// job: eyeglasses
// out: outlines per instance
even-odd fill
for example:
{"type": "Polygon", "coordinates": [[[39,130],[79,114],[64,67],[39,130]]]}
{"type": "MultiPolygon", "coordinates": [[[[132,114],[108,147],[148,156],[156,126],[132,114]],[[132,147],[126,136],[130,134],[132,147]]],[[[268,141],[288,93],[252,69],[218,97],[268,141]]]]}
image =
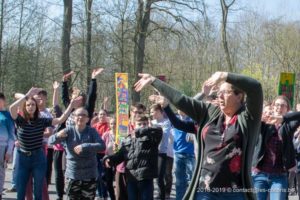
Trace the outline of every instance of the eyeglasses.
{"type": "Polygon", "coordinates": [[[80,114],[75,114],[76,117],[88,117],[88,115],[83,113],[78,113],[80,114]]]}
{"type": "Polygon", "coordinates": [[[287,107],[287,105],[285,104],[275,103],[275,105],[273,106],[282,108],[284,107],[287,107]]]}
{"type": "Polygon", "coordinates": [[[137,122],[137,126],[147,126],[149,124],[146,122],[137,122]]]}
{"type": "Polygon", "coordinates": [[[217,94],[217,96],[226,95],[228,95],[232,93],[234,91],[232,90],[221,90],[223,91],[218,91],[217,94]]]}

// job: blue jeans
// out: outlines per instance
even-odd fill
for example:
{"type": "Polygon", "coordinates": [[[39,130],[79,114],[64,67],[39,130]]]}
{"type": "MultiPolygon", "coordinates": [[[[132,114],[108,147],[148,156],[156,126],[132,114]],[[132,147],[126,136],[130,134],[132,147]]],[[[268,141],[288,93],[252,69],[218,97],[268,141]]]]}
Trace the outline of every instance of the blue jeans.
{"type": "Polygon", "coordinates": [[[30,174],[33,177],[34,197],[35,200],[42,200],[42,195],[43,183],[45,179],[47,166],[46,165],[46,158],[45,153],[42,148],[31,152],[31,155],[26,155],[25,153],[18,151],[19,157],[19,164],[17,180],[17,199],[19,200],[23,200],[25,199],[26,189],[27,184],[29,180],[30,174]]]}
{"type": "Polygon", "coordinates": [[[185,193],[187,189],[188,185],[191,180],[194,169],[195,160],[195,156],[193,154],[179,153],[175,153],[175,167],[176,187],[176,200],[182,200],[185,193]]]}
{"type": "Polygon", "coordinates": [[[254,187],[257,191],[257,199],[260,200],[266,200],[269,192],[270,192],[270,199],[282,200],[286,200],[287,194],[288,183],[288,179],[287,174],[271,174],[263,172],[260,172],[256,173],[252,173],[253,183],[254,181],[254,187]]]}
{"type": "Polygon", "coordinates": [[[195,200],[245,200],[245,198],[244,193],[240,192],[214,192],[198,192],[197,191],[195,200]]]}
{"type": "Polygon", "coordinates": [[[153,183],[153,179],[147,179],[149,180],[135,181],[128,181],[127,185],[128,199],[131,200],[153,200],[153,194],[154,188],[153,183]]]}
{"type": "Polygon", "coordinates": [[[19,154],[18,149],[20,148],[15,146],[13,152],[13,156],[12,169],[13,167],[12,172],[11,187],[17,189],[17,175],[19,163],[19,154]]]}

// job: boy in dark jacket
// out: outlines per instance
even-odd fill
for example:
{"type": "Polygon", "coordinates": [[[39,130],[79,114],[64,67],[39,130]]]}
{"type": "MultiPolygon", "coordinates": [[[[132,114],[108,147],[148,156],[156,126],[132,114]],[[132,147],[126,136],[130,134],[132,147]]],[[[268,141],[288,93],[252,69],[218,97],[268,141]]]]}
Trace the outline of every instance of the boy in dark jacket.
{"type": "Polygon", "coordinates": [[[104,162],[107,167],[115,166],[124,161],[125,161],[126,165],[125,171],[127,180],[128,180],[127,187],[128,195],[128,199],[133,200],[152,200],[154,188],[153,187],[153,179],[158,177],[158,172],[158,146],[161,140],[162,136],[162,129],[158,127],[148,127],[148,117],[141,117],[135,120],[135,130],[124,140],[123,144],[118,152],[110,156],[104,157],[104,162]]]}

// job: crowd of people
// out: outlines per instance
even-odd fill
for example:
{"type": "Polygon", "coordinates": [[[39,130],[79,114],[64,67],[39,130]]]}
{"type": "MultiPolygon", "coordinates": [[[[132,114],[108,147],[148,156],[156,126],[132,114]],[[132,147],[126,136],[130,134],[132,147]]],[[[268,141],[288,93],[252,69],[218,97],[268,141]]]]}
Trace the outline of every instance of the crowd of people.
{"type": "Polygon", "coordinates": [[[140,79],[134,86],[137,93],[150,84],[157,92],[148,98],[152,105],[147,108],[142,102],[130,105],[128,135],[120,141],[116,139],[116,115],[107,111],[106,98],[99,112],[95,110],[97,91],[97,77],[102,73],[103,68],[93,70],[87,93],[75,87],[69,89],[68,82],[73,72],[63,75],[62,83],[53,82],[53,90],[52,105],[47,108],[48,94],[44,89],[32,87],[26,94],[16,93],[14,102],[6,109],[6,97],[0,92],[0,190],[3,189],[7,161],[13,159],[13,168],[11,186],[6,192],[17,192],[17,200],[45,200],[49,199],[48,188],[54,170],[57,200],[67,199],[76,200],[86,199],[137,200],[169,199],[174,182],[176,200],[238,199],[285,200],[290,192],[298,192],[300,186],[300,159],[300,110],[293,111],[288,98],[284,96],[279,96],[269,103],[263,101],[262,85],[256,80],[239,74],[223,72],[216,72],[202,84],[202,91],[193,97],[188,97],[157,78],[149,74],[139,74],[140,79]],[[63,91],[61,95],[63,106],[59,104],[59,90],[63,91]],[[158,189],[157,195],[153,195],[155,184],[158,189]],[[177,107],[177,114],[172,110],[177,107]],[[173,171],[175,176],[173,181],[173,171]]]}

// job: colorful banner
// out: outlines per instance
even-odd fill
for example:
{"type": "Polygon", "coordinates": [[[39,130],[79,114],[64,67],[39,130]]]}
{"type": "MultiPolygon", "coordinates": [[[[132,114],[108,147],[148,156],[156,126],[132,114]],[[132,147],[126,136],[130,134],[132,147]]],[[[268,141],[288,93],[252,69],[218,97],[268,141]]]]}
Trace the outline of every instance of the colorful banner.
{"type": "Polygon", "coordinates": [[[295,86],[296,82],[295,77],[295,73],[286,73],[282,72],[281,74],[280,72],[280,79],[279,83],[278,92],[279,95],[283,95],[287,97],[290,101],[292,107],[293,107],[294,101],[295,86]]]}
{"type": "Polygon", "coordinates": [[[128,132],[129,116],[128,117],[129,109],[129,105],[128,84],[128,74],[126,73],[115,73],[115,78],[116,98],[116,143],[118,144],[127,136],[128,132]]]}

